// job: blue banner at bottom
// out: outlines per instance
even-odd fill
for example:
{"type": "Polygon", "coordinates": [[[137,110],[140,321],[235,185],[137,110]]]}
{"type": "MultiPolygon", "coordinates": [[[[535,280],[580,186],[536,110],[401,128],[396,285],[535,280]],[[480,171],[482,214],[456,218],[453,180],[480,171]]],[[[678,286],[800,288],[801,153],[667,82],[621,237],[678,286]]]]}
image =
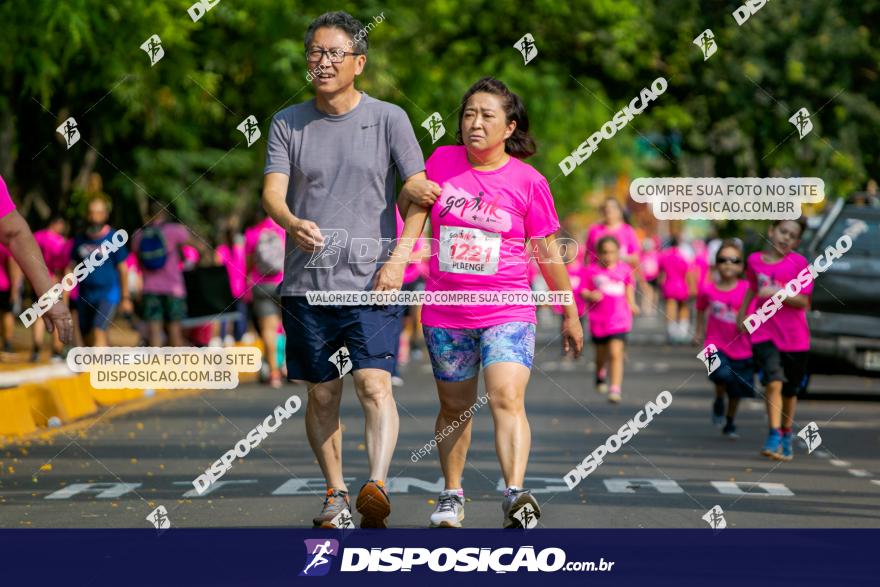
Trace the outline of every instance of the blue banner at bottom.
{"type": "Polygon", "coordinates": [[[212,586],[351,585],[352,580],[388,585],[438,585],[460,580],[485,586],[532,584],[539,580],[547,585],[686,585],[787,586],[878,585],[878,530],[536,530],[344,530],[258,529],[170,529],[164,530],[0,530],[0,586],[72,585],[107,586],[212,586]]]}

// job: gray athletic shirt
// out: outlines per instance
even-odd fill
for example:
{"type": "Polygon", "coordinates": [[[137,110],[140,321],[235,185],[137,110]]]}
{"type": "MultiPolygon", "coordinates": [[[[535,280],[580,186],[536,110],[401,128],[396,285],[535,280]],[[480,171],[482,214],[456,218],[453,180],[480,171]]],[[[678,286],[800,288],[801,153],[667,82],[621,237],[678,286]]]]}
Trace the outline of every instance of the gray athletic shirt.
{"type": "Polygon", "coordinates": [[[327,115],[316,109],[314,100],[288,107],[273,117],[268,137],[267,158],[264,173],[280,172],[291,176],[285,202],[297,218],[315,222],[324,234],[325,246],[319,254],[306,253],[295,247],[291,238],[287,237],[284,273],[280,295],[302,295],[311,290],[372,290],[374,277],[381,263],[388,258],[392,240],[396,238],[396,180],[399,175],[403,180],[425,169],[424,158],[407,115],[400,107],[373,98],[361,91],[361,100],[353,110],[343,115],[327,115]]]}

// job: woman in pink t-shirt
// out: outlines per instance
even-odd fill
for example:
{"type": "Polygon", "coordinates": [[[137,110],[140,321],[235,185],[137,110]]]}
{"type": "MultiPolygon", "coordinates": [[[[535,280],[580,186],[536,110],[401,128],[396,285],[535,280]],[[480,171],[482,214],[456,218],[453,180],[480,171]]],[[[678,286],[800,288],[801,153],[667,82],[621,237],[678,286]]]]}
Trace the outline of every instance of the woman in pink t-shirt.
{"type": "Polygon", "coordinates": [[[624,348],[627,335],[631,329],[633,315],[639,314],[639,309],[635,301],[633,268],[620,260],[620,245],[614,236],[605,235],[596,244],[597,262],[584,267],[581,296],[588,302],[587,311],[591,336],[596,350],[596,389],[601,393],[607,393],[610,403],[620,402],[624,365],[624,348]],[[606,378],[610,378],[610,387],[606,382],[606,378]]]}
{"type": "Polygon", "coordinates": [[[2,348],[4,352],[12,352],[12,337],[14,330],[14,322],[13,309],[20,300],[21,272],[11,255],[10,251],[0,243],[0,326],[2,326],[2,336],[3,344],[2,348]]]}
{"type": "Polygon", "coordinates": [[[646,316],[655,316],[657,312],[657,294],[659,270],[659,240],[657,236],[650,236],[642,239],[639,261],[639,269],[642,279],[638,280],[638,284],[641,294],[642,313],[646,316]]]}
{"type": "Polygon", "coordinates": [[[768,230],[768,244],[763,251],[753,253],[748,259],[746,272],[749,288],[738,316],[738,327],[742,333],[748,329],[744,322],[751,303],[762,307],[768,302],[774,307],[771,297],[792,282],[802,285],[796,295],[788,295],[771,316],[750,333],[756,368],[761,372],[761,382],[765,387],[765,397],[770,429],[761,454],[770,458],[787,461],[793,458],[792,430],[798,393],[803,386],[807,373],[807,358],[810,347],[810,335],[806,315],[813,287],[813,280],[801,281],[801,274],[809,265],[807,259],[795,251],[805,228],[805,221],[802,217],[797,220],[775,221],[768,230]]]}
{"type": "MultiPolygon", "coordinates": [[[[470,413],[486,403],[486,397],[477,400],[479,369],[483,367],[489,406],[495,423],[495,443],[506,487],[502,504],[504,527],[521,527],[521,510],[529,506],[534,516],[540,516],[540,507],[523,484],[530,447],[530,431],[523,404],[535,346],[535,306],[500,294],[530,297],[527,264],[529,247],[537,250],[543,275],[552,289],[571,291],[566,269],[554,244],[554,234],[560,226],[547,180],[523,160],[535,152],[534,142],[528,133],[528,118],[522,100],[497,79],[483,78],[471,87],[463,98],[459,118],[460,145],[439,147],[426,163],[427,177],[443,189],[429,212],[433,236],[427,291],[452,291],[458,293],[490,291],[498,294],[498,303],[487,305],[425,305],[421,319],[440,398],[440,410],[435,431],[446,438],[437,445],[446,486],[431,517],[431,526],[461,526],[464,500],[461,479],[471,435],[470,413]]],[[[583,334],[574,300],[567,307],[561,333],[565,350],[582,351],[583,334]]]]}
{"type": "Polygon", "coordinates": [[[680,246],[679,236],[673,235],[669,246],[661,250],[658,260],[660,273],[659,277],[661,293],[665,299],[667,336],[670,343],[675,344],[681,344],[689,342],[688,330],[689,326],[689,311],[688,302],[690,298],[696,294],[695,278],[691,256],[680,246]]]}
{"type": "Polygon", "coordinates": [[[730,439],[738,438],[734,421],[740,397],[754,397],[754,375],[751,344],[748,334],[739,332],[737,326],[737,316],[745,301],[748,284],[742,277],[744,265],[743,251],[736,240],[724,240],[716,255],[717,280],[710,278],[703,283],[698,294],[696,303],[697,315],[694,342],[703,349],[702,359],[706,362],[709,379],[715,383],[715,398],[712,411],[712,418],[715,425],[723,428],[722,433],[730,439]],[[728,398],[725,420],[724,395],[728,398]]]}

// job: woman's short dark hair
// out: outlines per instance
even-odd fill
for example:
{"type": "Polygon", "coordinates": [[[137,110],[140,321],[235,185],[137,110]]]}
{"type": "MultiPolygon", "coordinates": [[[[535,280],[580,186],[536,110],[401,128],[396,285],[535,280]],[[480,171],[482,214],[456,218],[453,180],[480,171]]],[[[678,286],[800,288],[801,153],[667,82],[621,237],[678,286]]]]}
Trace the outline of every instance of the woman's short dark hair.
{"type": "Polygon", "coordinates": [[[479,92],[489,93],[501,97],[507,123],[516,121],[516,127],[511,136],[505,140],[505,151],[510,155],[519,159],[525,159],[536,153],[537,149],[534,139],[529,134],[529,121],[525,105],[519,96],[513,92],[501,81],[491,77],[484,77],[478,81],[464,94],[459,111],[459,120],[456,138],[457,144],[463,145],[461,127],[465,108],[470,97],[479,92]]]}
{"type": "Polygon", "coordinates": [[[368,32],[361,22],[346,12],[342,11],[334,11],[325,13],[317,17],[310,25],[306,33],[304,44],[306,52],[310,49],[314,36],[316,30],[323,27],[340,29],[346,33],[351,39],[353,49],[350,49],[351,52],[360,53],[366,55],[368,51],[368,32]]]}

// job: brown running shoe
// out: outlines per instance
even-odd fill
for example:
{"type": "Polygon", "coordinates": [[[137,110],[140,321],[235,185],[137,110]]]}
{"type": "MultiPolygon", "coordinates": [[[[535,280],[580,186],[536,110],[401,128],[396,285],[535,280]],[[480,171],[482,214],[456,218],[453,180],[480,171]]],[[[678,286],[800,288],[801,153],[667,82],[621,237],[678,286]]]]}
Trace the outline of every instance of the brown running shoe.
{"type": "Polygon", "coordinates": [[[345,512],[345,516],[350,520],[351,516],[348,492],[334,489],[335,488],[328,488],[323,504],[322,512],[312,520],[314,527],[319,528],[334,529],[339,527],[332,522],[340,513],[345,512]]]}
{"type": "Polygon", "coordinates": [[[360,490],[356,504],[357,511],[362,514],[360,528],[387,528],[387,518],[390,514],[390,500],[385,489],[384,483],[380,480],[369,480],[360,490]]]}

